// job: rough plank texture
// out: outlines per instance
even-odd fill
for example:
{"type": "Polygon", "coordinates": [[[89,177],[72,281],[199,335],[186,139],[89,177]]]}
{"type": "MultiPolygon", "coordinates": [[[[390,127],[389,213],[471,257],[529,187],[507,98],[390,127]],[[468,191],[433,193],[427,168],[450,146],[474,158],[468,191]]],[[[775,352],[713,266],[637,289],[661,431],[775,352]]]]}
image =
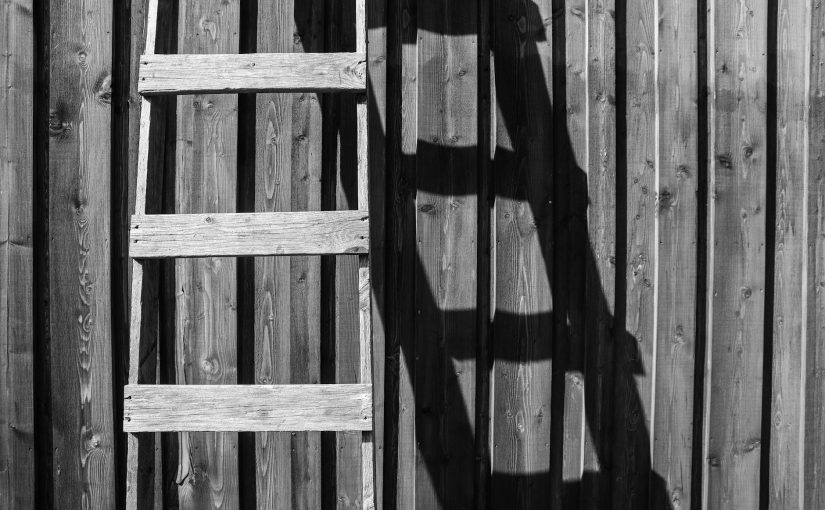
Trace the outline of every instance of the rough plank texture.
{"type": "MultiPolygon", "coordinates": [[[[290,267],[290,294],[291,298],[290,375],[292,383],[309,384],[320,382],[320,347],[321,257],[292,257],[290,267]]],[[[322,147],[322,114],[319,94],[304,93],[293,96],[292,109],[291,152],[292,156],[291,211],[311,211],[321,209],[322,147]]],[[[318,432],[299,432],[291,435],[292,466],[292,496],[291,507],[296,510],[317,510],[321,505],[321,438],[318,432]]],[[[325,14],[323,0],[295,2],[293,15],[294,27],[292,53],[307,53],[323,51],[323,25],[325,14]]]]}
{"type": "Polygon", "coordinates": [[[50,3],[49,142],[49,227],[48,250],[50,320],[52,421],[54,499],[63,506],[73,508],[113,508],[116,498],[114,445],[111,314],[111,255],[110,251],[111,217],[111,133],[112,5],[110,1],[96,0],[82,4],[67,0],[50,3]]]}
{"type": "Polygon", "coordinates": [[[418,76],[416,236],[418,260],[415,285],[415,350],[416,438],[418,445],[415,503],[418,508],[449,508],[469,506],[473,503],[474,440],[476,417],[475,394],[476,389],[477,293],[477,197],[474,191],[477,174],[477,63],[475,25],[478,5],[455,0],[440,3],[420,2],[418,13],[418,76]]]}
{"type": "Polygon", "coordinates": [[[804,502],[804,457],[806,449],[804,430],[805,383],[808,376],[806,351],[809,338],[807,320],[809,294],[807,275],[809,271],[807,213],[809,177],[808,153],[809,71],[810,47],[810,3],[796,0],[783,0],[778,4],[777,37],[776,206],[775,232],[774,279],[772,390],[770,445],[769,480],[770,507],[774,508],[795,509],[812,508],[804,502]]]}
{"type": "Polygon", "coordinates": [[[584,287],[585,261],[589,252],[586,221],[587,193],[586,169],[588,165],[587,70],[587,46],[586,1],[580,0],[565,4],[563,15],[556,16],[553,31],[554,61],[559,65],[565,62],[565,73],[556,73],[557,81],[553,83],[554,108],[553,150],[555,157],[554,186],[554,243],[553,312],[556,324],[552,366],[562,379],[561,394],[554,393],[553,409],[556,414],[554,433],[551,443],[552,465],[552,507],[556,509],[575,509],[580,504],[583,463],[582,450],[586,432],[584,373],[584,287]]]}
{"type": "MultiPolygon", "coordinates": [[[[236,261],[232,259],[211,258],[192,260],[175,260],[176,301],[175,330],[176,384],[232,384],[237,382],[236,315],[236,261]]],[[[237,180],[237,95],[195,95],[178,98],[175,213],[227,213],[235,211],[237,180]]],[[[238,508],[238,478],[237,433],[181,433],[179,437],[178,493],[180,509],[238,508]]],[[[187,0],[179,5],[178,49],[180,53],[225,54],[238,52],[239,0],[187,0]]]]}
{"type": "Polygon", "coordinates": [[[598,508],[609,505],[611,480],[611,426],[613,418],[613,349],[615,336],[624,332],[613,332],[616,297],[617,220],[616,75],[616,35],[615,2],[611,0],[588,0],[587,10],[588,38],[588,136],[587,191],[588,198],[587,223],[589,246],[586,258],[585,386],[585,397],[587,428],[583,451],[583,472],[582,500],[585,508],[598,508]]]}
{"type": "Polygon", "coordinates": [[[703,495],[702,506],[713,508],[756,508],[759,504],[765,312],[767,149],[766,145],[768,1],[749,2],[747,9],[734,3],[716,2],[709,16],[710,32],[708,74],[713,95],[710,101],[710,131],[709,235],[708,334],[705,406],[703,495]]]}
{"type": "Polygon", "coordinates": [[[825,399],[825,292],[821,292],[825,286],[825,185],[825,127],[825,5],[815,2],[811,7],[809,78],[808,98],[809,102],[809,134],[808,157],[809,171],[805,220],[808,229],[807,246],[808,269],[805,281],[808,297],[806,321],[807,338],[805,350],[806,362],[804,433],[804,500],[807,507],[816,508],[825,506],[825,481],[821,475],[825,465],[825,408],[822,404],[825,399]]]}
{"type": "Polygon", "coordinates": [[[385,0],[366,0],[366,20],[368,91],[368,122],[369,198],[370,209],[378,214],[371,221],[370,243],[372,295],[372,325],[373,405],[375,429],[373,435],[375,466],[375,508],[384,509],[384,468],[387,439],[385,433],[385,420],[386,342],[385,304],[387,288],[396,282],[388,282],[386,271],[386,233],[387,189],[386,168],[387,150],[386,135],[388,111],[387,106],[387,31],[389,2],[385,0]]]}
{"type": "MultiPolygon", "coordinates": [[[[255,384],[285,384],[291,381],[290,359],[291,328],[290,311],[291,296],[290,287],[290,257],[257,257],[254,262],[255,340],[255,384]]],[[[293,103],[297,97],[290,94],[263,94],[256,95],[255,190],[255,211],[291,211],[293,125],[292,120],[293,103]]],[[[287,510],[292,507],[291,438],[289,433],[265,432],[256,434],[256,503],[258,507],[287,510]]],[[[295,23],[293,1],[258,2],[257,39],[257,52],[286,52],[292,50],[295,23]]]]}
{"type": "Polygon", "coordinates": [[[655,298],[658,257],[656,242],[657,105],[656,48],[658,14],[655,0],[636,0],[616,7],[627,11],[623,14],[624,27],[618,34],[623,40],[616,56],[623,70],[624,116],[619,119],[619,130],[624,132],[624,143],[617,145],[617,157],[621,163],[620,184],[626,194],[626,208],[617,220],[625,226],[619,249],[625,252],[616,259],[625,266],[616,269],[624,272],[622,286],[617,288],[617,300],[622,301],[615,314],[624,314],[623,320],[616,319],[614,357],[614,389],[612,501],[615,509],[638,509],[647,507],[649,495],[655,497],[663,490],[656,474],[651,481],[651,439],[653,384],[656,375],[655,352],[655,298]]]}
{"type": "MultiPolygon", "coordinates": [[[[322,260],[324,309],[322,313],[322,378],[325,382],[346,383],[359,382],[360,367],[359,356],[358,268],[360,257],[337,256],[322,260]]],[[[359,131],[356,119],[356,103],[363,95],[336,94],[324,97],[324,209],[357,209],[359,178],[357,173],[360,157],[357,142],[359,131]]],[[[322,437],[323,466],[322,501],[324,508],[353,509],[362,507],[361,433],[340,432],[322,437]]],[[[326,3],[325,41],[326,51],[356,51],[356,25],[355,14],[357,2],[338,2],[333,0],[326,3]]],[[[365,27],[361,25],[360,30],[365,33],[365,27]]]]}
{"type": "Polygon", "coordinates": [[[550,501],[550,465],[551,397],[553,330],[552,311],[553,227],[552,200],[553,194],[552,111],[551,107],[552,67],[551,25],[544,23],[552,14],[551,1],[495,2],[492,14],[494,33],[492,48],[495,59],[495,105],[496,109],[494,173],[495,210],[494,225],[495,294],[494,298],[492,398],[492,477],[489,488],[492,508],[530,508],[550,501]],[[509,20],[522,20],[518,25],[509,20]]]}
{"type": "Polygon", "coordinates": [[[169,93],[176,94],[245,92],[333,92],[365,90],[365,54],[361,53],[334,53],[215,55],[145,55],[141,58],[140,93],[147,95],[169,93]]]}
{"type": "Polygon", "coordinates": [[[327,385],[201,385],[197,386],[175,385],[141,385],[127,385],[124,392],[124,430],[128,432],[189,431],[286,431],[367,430],[372,427],[371,386],[367,384],[327,385]]]}
{"type": "Polygon", "coordinates": [[[415,330],[409,324],[415,324],[415,272],[408,269],[416,266],[417,255],[415,229],[416,216],[415,189],[417,160],[418,93],[417,38],[417,0],[402,0],[398,5],[396,15],[389,21],[394,24],[388,44],[388,111],[397,111],[398,115],[388,115],[384,124],[390,150],[387,163],[387,202],[389,211],[387,229],[387,280],[393,283],[387,287],[385,320],[387,325],[388,373],[388,402],[387,425],[388,440],[394,441],[394,448],[387,451],[385,459],[385,507],[390,508],[414,508],[417,471],[415,376],[415,330]]]}
{"type": "Polygon", "coordinates": [[[330,212],[202,214],[133,216],[131,227],[131,256],[137,258],[229,256],[304,255],[321,255],[366,253],[369,248],[369,229],[368,214],[362,211],[330,211],[330,212]]]}
{"type": "Polygon", "coordinates": [[[7,0],[0,3],[0,106],[0,168],[0,508],[34,508],[35,494],[33,376],[34,359],[33,352],[33,219],[33,75],[34,29],[31,0],[15,1],[7,0]]]}
{"type": "Polygon", "coordinates": [[[699,91],[696,65],[684,65],[697,59],[698,19],[699,11],[695,2],[683,0],[660,1],[658,86],[659,124],[657,134],[659,138],[656,198],[658,247],[657,276],[654,280],[657,294],[656,351],[655,364],[652,469],[650,508],[691,508],[696,496],[692,492],[692,456],[694,447],[700,443],[693,438],[694,403],[694,378],[696,359],[697,250],[699,157],[697,141],[702,129],[698,123],[697,95],[699,91]]]}

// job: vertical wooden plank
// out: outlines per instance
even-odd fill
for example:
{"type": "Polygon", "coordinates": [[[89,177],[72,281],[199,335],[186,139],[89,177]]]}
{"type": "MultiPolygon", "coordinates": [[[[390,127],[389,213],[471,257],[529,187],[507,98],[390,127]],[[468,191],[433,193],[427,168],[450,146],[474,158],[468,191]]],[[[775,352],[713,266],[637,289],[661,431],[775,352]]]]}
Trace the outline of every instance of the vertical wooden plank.
{"type": "Polygon", "coordinates": [[[0,6],[0,86],[0,122],[4,127],[0,140],[0,508],[33,508],[35,497],[34,479],[33,336],[33,199],[34,160],[33,155],[33,77],[34,29],[31,0],[16,1],[6,0],[0,6]]]}
{"type": "MultiPolygon", "coordinates": [[[[807,331],[804,410],[804,473],[803,482],[804,502],[807,508],[825,507],[825,481],[821,475],[825,466],[825,366],[825,283],[825,185],[825,92],[825,5],[815,1],[810,8],[810,47],[808,99],[809,103],[808,127],[809,126],[807,207],[804,212],[807,229],[807,251],[808,269],[805,281],[808,297],[806,322],[804,327],[807,331]]],[[[792,30],[799,28],[792,25],[792,30]]]]}
{"type": "MultiPolygon", "coordinates": [[[[321,266],[320,257],[291,257],[291,303],[291,383],[320,383],[320,286],[321,266]]],[[[292,109],[292,166],[291,203],[293,211],[321,209],[322,138],[322,116],[318,93],[295,94],[292,109]]],[[[320,432],[297,432],[292,434],[292,508],[315,510],[321,506],[321,446],[320,432]]],[[[323,26],[324,16],[322,0],[313,0],[308,2],[296,2],[294,8],[295,26],[292,52],[323,52],[323,26]]]]}
{"type": "Polygon", "coordinates": [[[693,413],[694,391],[697,271],[698,183],[699,158],[697,140],[701,129],[698,123],[697,40],[697,16],[699,12],[696,2],[681,0],[659,0],[657,93],[659,109],[656,198],[658,263],[654,283],[656,290],[656,346],[652,434],[653,438],[651,493],[651,508],[692,508],[693,413]]]}
{"type": "Polygon", "coordinates": [[[550,0],[495,2],[493,7],[496,110],[494,173],[495,211],[495,304],[493,328],[492,419],[492,478],[490,486],[491,507],[527,508],[549,504],[550,499],[550,426],[553,419],[551,408],[553,306],[551,292],[553,260],[553,161],[551,92],[552,88],[552,69],[551,24],[552,8],[550,0]]]}
{"type": "MultiPolygon", "coordinates": [[[[329,94],[324,99],[325,190],[325,208],[336,210],[357,209],[361,180],[358,174],[359,162],[368,160],[359,145],[361,133],[356,111],[360,114],[360,94],[329,94]]],[[[359,258],[351,256],[335,256],[323,261],[326,266],[324,283],[328,289],[329,317],[325,318],[329,332],[325,339],[329,342],[329,366],[322,375],[335,383],[358,383],[360,371],[359,348],[358,274],[359,258]]],[[[337,432],[330,435],[324,447],[324,454],[330,461],[324,461],[324,506],[340,508],[362,508],[362,434],[358,432],[337,432]]],[[[363,2],[339,2],[335,0],[325,0],[325,52],[365,51],[355,46],[364,40],[356,35],[365,33],[365,20],[356,18],[356,11],[364,6],[363,2]]]]}
{"type": "Polygon", "coordinates": [[[51,55],[49,85],[50,98],[49,129],[49,263],[52,410],[54,498],[66,507],[111,508],[115,503],[115,476],[113,406],[112,397],[110,203],[111,99],[112,4],[105,1],[94,1],[83,4],[71,1],[58,1],[50,5],[50,41],[51,55]]]}
{"type": "Polygon", "coordinates": [[[613,332],[616,279],[616,191],[616,109],[615,2],[611,0],[588,0],[587,12],[588,40],[587,101],[588,135],[587,193],[589,200],[587,216],[587,229],[590,246],[586,258],[585,295],[585,408],[587,423],[583,455],[584,477],[582,495],[584,508],[603,508],[610,497],[610,428],[612,417],[613,332]]]}
{"type": "Polygon", "coordinates": [[[710,136],[709,286],[708,339],[706,374],[709,378],[705,403],[705,463],[703,477],[703,506],[709,508],[756,508],[759,502],[765,299],[766,185],[767,33],[768,3],[763,0],[744,4],[717,2],[711,4],[709,23],[712,35],[709,51],[713,98],[710,104],[711,131],[710,136]]]}
{"type": "Polygon", "coordinates": [[[418,112],[418,89],[417,0],[401,0],[392,21],[395,25],[388,47],[394,57],[391,62],[395,67],[392,73],[393,81],[387,85],[398,83],[387,92],[393,92],[393,103],[388,109],[385,125],[388,131],[392,128],[394,154],[391,160],[388,203],[392,205],[388,227],[388,265],[387,280],[395,283],[388,287],[386,314],[389,338],[398,357],[398,405],[397,416],[389,417],[397,422],[397,448],[393,461],[395,465],[395,479],[385,481],[394,484],[394,499],[385,501],[387,508],[416,508],[415,497],[417,473],[416,409],[415,382],[416,369],[415,300],[416,271],[409,269],[415,267],[417,256],[415,223],[416,219],[415,187],[416,183],[418,112]]]}
{"type": "Polygon", "coordinates": [[[564,72],[555,73],[556,81],[553,86],[554,112],[553,150],[555,158],[554,185],[554,240],[553,313],[555,317],[555,339],[553,347],[553,368],[562,380],[560,393],[554,393],[553,409],[562,411],[554,418],[554,429],[559,429],[551,443],[553,509],[574,509],[580,506],[585,430],[584,341],[584,285],[585,263],[588,251],[586,218],[588,198],[585,170],[588,166],[588,122],[587,55],[588,35],[586,19],[587,5],[584,0],[566,1],[556,0],[554,9],[562,9],[562,14],[555,17],[553,40],[554,51],[553,58],[557,66],[564,66],[564,72]]]}
{"type": "MultiPolygon", "coordinates": [[[[257,257],[255,263],[255,384],[288,384],[290,380],[290,348],[291,338],[290,303],[290,257],[257,257]]],[[[291,211],[293,126],[292,122],[293,94],[258,94],[256,98],[256,146],[255,211],[291,211]]],[[[291,448],[291,435],[287,433],[256,433],[256,502],[259,508],[287,509],[292,507],[291,448]]],[[[287,52],[292,49],[295,24],[293,2],[258,2],[257,52],[287,52]]]]}
{"type": "MultiPolygon", "coordinates": [[[[236,260],[227,258],[176,260],[176,376],[178,384],[231,384],[237,382],[236,315],[236,260]]],[[[176,184],[176,213],[234,212],[236,207],[237,117],[237,95],[191,95],[178,97],[178,110],[176,184]]],[[[238,508],[237,433],[181,433],[177,484],[180,508],[238,508]]],[[[237,53],[239,48],[238,30],[240,13],[238,0],[188,0],[180,4],[179,33],[179,53],[237,53]]]]}
{"type": "Polygon", "coordinates": [[[624,257],[618,258],[625,263],[622,290],[624,321],[624,329],[615,330],[614,375],[613,498],[614,508],[634,509],[647,507],[649,493],[655,497],[660,484],[650,487],[652,404],[653,386],[656,370],[654,356],[656,337],[655,298],[657,267],[656,227],[657,121],[657,96],[656,55],[658,14],[654,0],[633,0],[620,7],[627,10],[620,19],[623,44],[619,58],[625,75],[624,96],[623,143],[616,149],[625,151],[617,156],[625,167],[624,174],[627,205],[624,217],[616,220],[625,223],[624,257]]]}
{"type": "Polygon", "coordinates": [[[471,505],[473,500],[473,454],[475,423],[475,355],[477,344],[476,282],[477,244],[477,201],[474,184],[477,178],[477,101],[476,4],[456,1],[418,4],[418,127],[416,225],[419,265],[416,272],[415,293],[416,297],[415,350],[416,436],[419,448],[415,501],[417,508],[451,508],[471,505]]]}
{"type": "Polygon", "coordinates": [[[385,400],[386,329],[384,315],[387,283],[385,238],[386,198],[387,192],[386,177],[387,89],[387,14],[388,2],[384,0],[366,0],[366,8],[368,93],[367,98],[369,122],[367,135],[369,170],[369,192],[371,240],[370,255],[372,291],[371,307],[372,335],[371,343],[374,425],[373,441],[375,450],[374,455],[375,508],[384,509],[384,481],[383,470],[385,454],[385,400]]]}
{"type": "MultiPolygon", "coordinates": [[[[372,292],[370,268],[371,255],[358,256],[359,350],[359,382],[373,384],[372,331],[372,292]]],[[[368,146],[369,133],[367,96],[358,97],[356,107],[356,148],[357,170],[357,207],[362,210],[370,210],[370,174],[368,146]]],[[[370,431],[361,434],[361,502],[364,509],[375,510],[374,433],[370,431]]],[[[355,0],[355,31],[356,51],[367,53],[367,0],[355,0]]]]}
{"type": "Polygon", "coordinates": [[[775,253],[772,381],[771,440],[769,471],[769,504],[771,508],[806,509],[804,498],[805,414],[806,349],[809,336],[807,330],[808,296],[808,228],[806,215],[808,206],[808,137],[810,38],[809,2],[789,0],[779,1],[777,12],[777,45],[776,198],[775,253]]]}

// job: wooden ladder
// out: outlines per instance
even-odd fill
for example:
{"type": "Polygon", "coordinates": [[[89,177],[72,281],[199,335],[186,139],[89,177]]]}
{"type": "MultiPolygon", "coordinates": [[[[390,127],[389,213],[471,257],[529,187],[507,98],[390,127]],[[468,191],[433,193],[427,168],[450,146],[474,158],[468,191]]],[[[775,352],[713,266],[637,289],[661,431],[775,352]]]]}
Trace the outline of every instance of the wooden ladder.
{"type": "Polygon", "coordinates": [[[156,432],[313,431],[362,431],[362,507],[374,509],[373,406],[368,194],[366,73],[366,0],[356,0],[356,53],[191,55],[154,55],[157,24],[157,0],[149,1],[145,55],[141,56],[138,91],[142,94],[135,212],[130,225],[130,253],[132,269],[129,378],[124,390],[124,431],[128,433],[127,486],[127,509],[152,508],[154,498],[139,487],[142,465],[151,460],[140,457],[141,440],[153,439],[156,432]],[[360,384],[296,385],[176,385],[139,384],[140,350],[143,299],[153,299],[143,295],[144,263],[160,258],[319,255],[353,254],[359,256],[360,384]],[[245,92],[357,92],[358,211],[146,215],[146,203],[152,97],[165,94],[234,93],[245,92]]]}

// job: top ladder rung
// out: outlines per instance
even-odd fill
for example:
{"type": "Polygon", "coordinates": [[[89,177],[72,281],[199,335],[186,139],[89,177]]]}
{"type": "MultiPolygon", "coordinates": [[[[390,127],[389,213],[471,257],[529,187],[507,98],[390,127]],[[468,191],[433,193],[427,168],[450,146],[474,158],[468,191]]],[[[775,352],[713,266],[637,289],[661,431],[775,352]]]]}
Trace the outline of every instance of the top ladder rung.
{"type": "Polygon", "coordinates": [[[139,92],[144,95],[209,93],[278,92],[338,92],[342,91],[363,92],[366,88],[366,56],[362,53],[260,53],[256,54],[215,54],[143,55],[140,60],[139,92]]]}

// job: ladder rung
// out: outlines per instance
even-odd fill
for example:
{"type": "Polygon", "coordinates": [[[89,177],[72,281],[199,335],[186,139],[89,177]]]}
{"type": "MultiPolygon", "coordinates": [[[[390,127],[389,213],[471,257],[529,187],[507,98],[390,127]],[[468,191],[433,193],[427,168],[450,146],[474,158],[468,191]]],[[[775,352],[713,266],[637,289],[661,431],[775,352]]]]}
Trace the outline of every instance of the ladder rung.
{"type": "Polygon", "coordinates": [[[139,92],[144,95],[165,94],[266,92],[311,92],[366,91],[366,56],[361,53],[274,53],[270,54],[246,54],[198,55],[194,54],[162,55],[142,55],[140,62],[139,92]]]}
{"type": "Polygon", "coordinates": [[[262,431],[363,431],[372,430],[372,401],[371,386],[366,384],[290,385],[265,386],[261,385],[148,385],[125,385],[124,396],[124,432],[205,432],[262,431]]]}
{"type": "Polygon", "coordinates": [[[130,256],[134,258],[173,258],[290,255],[326,255],[367,253],[369,249],[369,226],[368,213],[363,211],[316,211],[310,212],[229,213],[221,214],[177,214],[133,216],[130,231],[130,256]]]}

